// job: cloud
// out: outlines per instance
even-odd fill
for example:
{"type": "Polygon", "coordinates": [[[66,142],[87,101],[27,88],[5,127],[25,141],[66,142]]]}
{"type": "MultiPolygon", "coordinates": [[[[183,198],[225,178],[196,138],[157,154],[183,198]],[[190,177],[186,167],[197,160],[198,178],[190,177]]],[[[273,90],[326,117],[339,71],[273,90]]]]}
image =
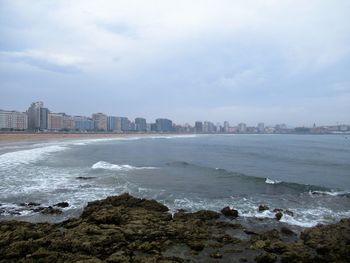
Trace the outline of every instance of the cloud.
{"type": "Polygon", "coordinates": [[[77,56],[59,53],[54,53],[45,51],[33,50],[29,50],[25,51],[16,51],[12,52],[4,51],[0,51],[0,58],[10,61],[27,63],[28,64],[42,69],[56,72],[67,73],[74,73],[80,71],[80,66],[86,63],[86,60],[77,56]]]}

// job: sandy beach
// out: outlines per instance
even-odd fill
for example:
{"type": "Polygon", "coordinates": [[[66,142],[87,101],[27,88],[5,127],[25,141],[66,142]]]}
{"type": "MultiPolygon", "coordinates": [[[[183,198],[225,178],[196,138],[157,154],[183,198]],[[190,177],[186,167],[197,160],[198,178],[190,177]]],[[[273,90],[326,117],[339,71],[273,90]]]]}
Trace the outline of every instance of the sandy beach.
{"type": "Polygon", "coordinates": [[[140,136],[151,136],[155,134],[133,133],[128,134],[114,133],[0,133],[0,142],[5,142],[28,141],[47,141],[52,140],[76,139],[99,138],[114,138],[140,136]]]}

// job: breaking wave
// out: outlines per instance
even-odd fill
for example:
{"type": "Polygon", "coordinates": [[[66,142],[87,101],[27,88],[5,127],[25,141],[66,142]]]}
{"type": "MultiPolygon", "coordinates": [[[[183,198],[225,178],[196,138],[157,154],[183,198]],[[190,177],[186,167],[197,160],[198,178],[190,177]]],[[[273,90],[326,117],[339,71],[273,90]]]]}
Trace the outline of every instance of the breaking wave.
{"type": "Polygon", "coordinates": [[[102,161],[96,162],[98,163],[93,164],[91,168],[94,169],[100,169],[116,171],[123,171],[138,170],[157,169],[156,167],[138,167],[126,164],[119,165],[106,162],[102,161]]]}
{"type": "Polygon", "coordinates": [[[282,182],[283,181],[274,180],[267,178],[266,177],[265,183],[270,184],[278,184],[282,182]]]}

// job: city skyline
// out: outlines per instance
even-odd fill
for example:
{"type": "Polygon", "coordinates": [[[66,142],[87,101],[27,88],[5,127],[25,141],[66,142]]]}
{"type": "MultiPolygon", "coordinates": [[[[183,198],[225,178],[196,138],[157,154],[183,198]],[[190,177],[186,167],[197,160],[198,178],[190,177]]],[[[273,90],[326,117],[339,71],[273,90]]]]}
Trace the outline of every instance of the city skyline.
{"type": "Polygon", "coordinates": [[[70,115],[63,111],[57,112],[52,111],[41,101],[31,102],[29,107],[24,113],[17,110],[4,110],[0,108],[0,131],[6,131],[17,130],[42,131],[46,132],[50,131],[79,132],[153,132],[198,133],[251,133],[255,134],[260,133],[262,134],[267,133],[312,133],[316,134],[333,133],[348,133],[350,130],[350,125],[344,123],[335,125],[316,125],[316,122],[311,126],[305,126],[293,127],[289,126],[285,123],[281,123],[267,126],[264,122],[260,122],[255,125],[250,125],[244,122],[233,124],[228,121],[220,122],[216,122],[205,120],[204,121],[198,120],[191,124],[188,122],[180,124],[166,118],[158,118],[148,123],[146,118],[141,117],[137,117],[133,119],[125,116],[124,117],[100,112],[92,113],[88,116],[78,115],[70,115]]]}
{"type": "Polygon", "coordinates": [[[348,18],[350,3],[342,0],[328,1],[216,1],[132,1],[127,3],[119,1],[105,1],[101,4],[95,1],[10,1],[2,0],[0,6],[0,104],[2,108],[26,110],[27,101],[44,100],[53,110],[62,109],[75,115],[85,115],[99,111],[135,117],[141,115],[148,119],[154,119],[161,115],[182,123],[205,119],[238,123],[243,121],[251,125],[263,121],[270,124],[285,122],[293,126],[311,125],[315,123],[322,125],[341,123],[350,123],[350,76],[348,72],[350,65],[350,24],[348,18]]]}

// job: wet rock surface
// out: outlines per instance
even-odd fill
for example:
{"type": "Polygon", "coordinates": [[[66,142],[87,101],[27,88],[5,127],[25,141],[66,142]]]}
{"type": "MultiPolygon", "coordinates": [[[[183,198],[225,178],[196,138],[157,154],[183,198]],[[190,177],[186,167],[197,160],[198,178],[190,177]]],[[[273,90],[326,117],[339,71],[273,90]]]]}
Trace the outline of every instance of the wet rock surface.
{"type": "Polygon", "coordinates": [[[73,218],[57,224],[10,221],[0,222],[0,262],[180,262],[335,262],[350,262],[350,219],[345,219],[336,224],[320,226],[304,230],[300,235],[287,228],[281,223],[274,220],[279,227],[267,230],[254,228],[248,229],[237,223],[237,219],[226,217],[216,212],[204,210],[193,213],[189,213],[183,210],[179,211],[172,216],[169,212],[167,207],[153,200],[135,198],[127,194],[119,195],[89,203],[79,218],[73,218]],[[240,238],[244,234],[247,238],[240,238]]]}

